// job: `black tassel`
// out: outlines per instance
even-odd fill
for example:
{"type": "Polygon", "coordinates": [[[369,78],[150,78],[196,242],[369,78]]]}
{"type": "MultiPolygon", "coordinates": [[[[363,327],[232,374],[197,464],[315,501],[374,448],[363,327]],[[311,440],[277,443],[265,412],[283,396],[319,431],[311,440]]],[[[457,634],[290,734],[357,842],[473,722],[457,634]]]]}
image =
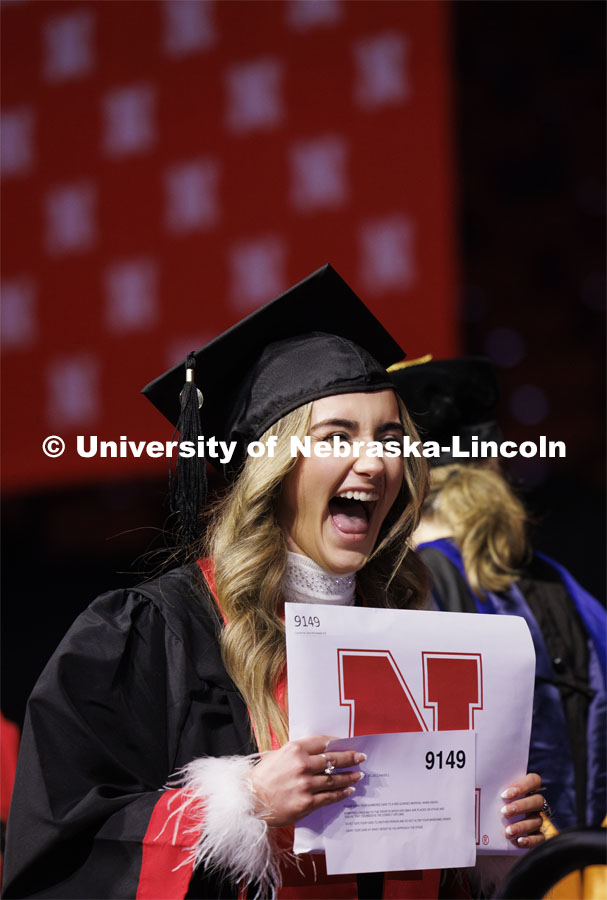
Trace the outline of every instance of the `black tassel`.
{"type": "Polygon", "coordinates": [[[200,514],[206,501],[207,487],[206,463],[197,456],[198,438],[202,433],[200,411],[203,401],[202,393],[198,390],[194,378],[196,363],[195,357],[191,353],[185,362],[186,380],[180,396],[180,415],[176,428],[181,442],[191,441],[196,449],[196,453],[190,457],[178,456],[174,473],[170,473],[171,512],[178,514],[178,530],[180,543],[183,550],[187,551],[200,536],[200,514]]]}

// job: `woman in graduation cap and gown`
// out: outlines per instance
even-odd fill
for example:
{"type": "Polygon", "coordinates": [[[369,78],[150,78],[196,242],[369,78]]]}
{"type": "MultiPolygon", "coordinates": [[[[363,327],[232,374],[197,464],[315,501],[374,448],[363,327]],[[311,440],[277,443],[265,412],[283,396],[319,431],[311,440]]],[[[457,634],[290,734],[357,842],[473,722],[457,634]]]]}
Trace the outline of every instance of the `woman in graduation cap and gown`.
{"type": "MultiPolygon", "coordinates": [[[[327,265],[190,357],[185,389],[179,367],[151,383],[143,392],[180,430],[182,438],[197,430],[198,388],[204,392],[202,434],[236,442],[237,453],[226,475],[232,486],[212,516],[201,558],[130,590],[113,591],[95,600],[73,625],[40,677],[28,706],[7,841],[5,897],[122,898],[318,897],[429,898],[438,896],[440,872],[394,872],[372,876],[327,876],[322,855],[288,862],[289,827],[320,806],[342,801],[357,785],[361,756],[351,751],[326,753],[327,735],[288,742],[283,611],[285,600],[344,604],[404,607],[421,605],[425,588],[422,565],[404,548],[418,518],[426,486],[425,462],[415,459],[291,457],[288,437],[379,441],[416,434],[384,368],[402,357],[402,350],[331,267],[327,265]],[[271,434],[280,438],[274,457],[253,458],[244,452],[249,442],[271,434]]],[[[517,811],[527,816],[511,825],[512,840],[525,847],[540,841],[540,776],[527,775],[511,788],[508,818],[517,811]]],[[[181,512],[196,518],[200,499],[195,484],[182,474],[181,512]]]]}
{"type": "Polygon", "coordinates": [[[536,675],[529,766],[542,773],[543,789],[552,811],[552,821],[559,829],[577,825],[601,825],[607,808],[606,779],[606,614],[601,604],[584,590],[563,566],[541,553],[532,551],[526,533],[527,518],[524,508],[500,470],[497,458],[474,458],[473,445],[482,441],[501,442],[495,414],[499,395],[492,363],[478,356],[441,360],[423,358],[391,367],[392,378],[424,441],[432,441],[441,448],[439,455],[431,457],[430,490],[424,504],[421,522],[412,538],[420,555],[432,573],[434,604],[446,611],[522,616],[527,621],[536,651],[536,675]],[[454,457],[448,449],[454,436],[459,439],[460,451],[471,455],[454,457]]]}

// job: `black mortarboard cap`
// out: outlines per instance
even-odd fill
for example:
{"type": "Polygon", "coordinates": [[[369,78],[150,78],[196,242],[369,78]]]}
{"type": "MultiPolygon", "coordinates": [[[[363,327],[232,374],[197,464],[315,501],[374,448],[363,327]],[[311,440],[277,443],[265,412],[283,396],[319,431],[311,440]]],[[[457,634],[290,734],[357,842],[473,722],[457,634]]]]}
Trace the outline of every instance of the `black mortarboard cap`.
{"type": "MultiPolygon", "coordinates": [[[[403,356],[403,350],[345,282],[330,265],[326,265],[231,328],[194,353],[196,385],[204,397],[201,412],[201,435],[238,443],[237,465],[242,464],[248,442],[257,439],[280,418],[305,403],[326,396],[343,393],[378,391],[393,387],[385,368],[403,356]]],[[[184,366],[178,365],[147,385],[142,392],[175,427],[180,419],[180,396],[184,383],[184,366]]],[[[228,478],[234,474],[234,466],[225,473],[228,478]]]]}
{"type": "MultiPolygon", "coordinates": [[[[441,360],[433,360],[425,357],[418,362],[414,360],[392,366],[389,373],[395,386],[406,406],[424,441],[429,440],[438,442],[441,447],[450,446],[453,435],[459,436],[461,450],[470,450],[472,436],[482,440],[499,440],[499,430],[494,417],[499,395],[496,377],[491,361],[482,357],[463,357],[441,360]]],[[[433,466],[465,461],[465,457],[454,460],[449,452],[441,452],[440,457],[428,459],[433,466]]]]}

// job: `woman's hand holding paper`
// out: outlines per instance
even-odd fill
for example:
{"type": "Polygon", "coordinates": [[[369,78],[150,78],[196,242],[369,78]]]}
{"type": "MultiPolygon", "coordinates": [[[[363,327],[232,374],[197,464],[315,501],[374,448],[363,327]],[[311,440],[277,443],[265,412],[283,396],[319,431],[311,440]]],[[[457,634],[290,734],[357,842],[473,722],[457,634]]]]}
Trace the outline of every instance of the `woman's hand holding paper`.
{"type": "Polygon", "coordinates": [[[534,773],[528,773],[515,784],[508,787],[500,796],[508,802],[500,810],[505,819],[510,819],[524,815],[524,818],[506,825],[506,833],[518,847],[530,848],[544,841],[545,837],[539,832],[543,821],[540,813],[543,809],[545,801],[543,795],[535,792],[541,788],[542,781],[540,776],[534,773]]]}
{"type": "Polygon", "coordinates": [[[265,753],[252,771],[251,778],[252,787],[259,800],[259,809],[270,826],[279,827],[292,824],[315,810],[344,799],[352,793],[355,785],[364,775],[358,771],[338,772],[337,770],[356,765],[364,761],[366,755],[352,751],[343,751],[323,754],[330,738],[326,736],[314,736],[289,742],[278,750],[265,753]],[[331,769],[331,763],[336,771],[326,775],[325,769],[331,769]]]}

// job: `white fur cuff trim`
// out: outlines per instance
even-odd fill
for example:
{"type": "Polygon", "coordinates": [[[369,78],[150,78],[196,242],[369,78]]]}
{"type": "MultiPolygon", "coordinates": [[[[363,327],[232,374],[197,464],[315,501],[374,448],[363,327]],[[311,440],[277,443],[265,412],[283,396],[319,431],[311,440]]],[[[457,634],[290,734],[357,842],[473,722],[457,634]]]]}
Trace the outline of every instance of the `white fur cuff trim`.
{"type": "Polygon", "coordinates": [[[202,830],[192,848],[191,859],[196,867],[201,865],[212,870],[218,870],[236,884],[257,882],[259,886],[257,897],[275,897],[280,881],[280,854],[273,841],[266,821],[256,810],[256,799],[250,780],[251,766],[259,759],[255,756],[207,757],[193,760],[179,773],[185,797],[181,808],[189,807],[189,812],[200,810],[202,830]]]}

